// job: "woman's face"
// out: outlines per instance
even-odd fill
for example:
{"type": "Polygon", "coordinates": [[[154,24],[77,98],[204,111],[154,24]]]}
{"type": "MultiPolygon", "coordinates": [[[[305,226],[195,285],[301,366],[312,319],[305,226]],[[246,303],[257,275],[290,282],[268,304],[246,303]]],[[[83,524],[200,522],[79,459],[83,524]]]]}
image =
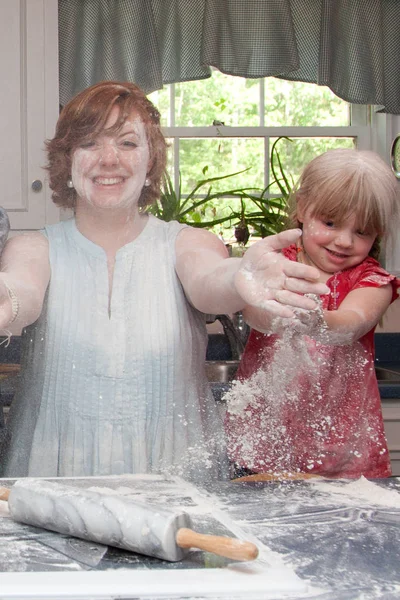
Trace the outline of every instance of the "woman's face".
{"type": "Polygon", "coordinates": [[[140,117],[133,113],[129,116],[120,130],[116,133],[108,133],[107,129],[115,123],[119,115],[119,109],[114,107],[107,121],[104,131],[79,147],[73,152],[72,161],[72,179],[77,195],[77,206],[82,203],[99,208],[130,208],[137,205],[150,166],[149,162],[150,156],[145,127],[140,117]]]}

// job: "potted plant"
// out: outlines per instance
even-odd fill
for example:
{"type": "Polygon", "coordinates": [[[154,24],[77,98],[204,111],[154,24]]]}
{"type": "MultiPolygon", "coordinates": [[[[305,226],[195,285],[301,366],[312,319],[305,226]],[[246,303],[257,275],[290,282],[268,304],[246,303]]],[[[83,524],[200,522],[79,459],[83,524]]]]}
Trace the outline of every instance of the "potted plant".
{"type": "Polygon", "coordinates": [[[245,210],[243,199],[239,223],[237,227],[238,231],[236,238],[238,242],[247,243],[249,228],[251,228],[257,237],[263,238],[269,235],[278,233],[284,229],[286,224],[288,213],[288,200],[294,184],[293,178],[289,178],[286,174],[276,145],[283,139],[293,141],[283,135],[276,140],[272,146],[270,158],[272,176],[272,180],[268,186],[262,190],[261,194],[244,194],[251,202],[255,206],[256,210],[245,210]],[[269,195],[271,187],[277,185],[280,192],[280,196],[276,197],[269,195]]]}
{"type": "Polygon", "coordinates": [[[263,238],[269,235],[277,233],[284,228],[287,217],[287,202],[293,183],[285,173],[277,147],[280,140],[284,139],[293,141],[282,135],[273,143],[270,158],[271,162],[272,182],[264,189],[256,187],[227,189],[223,191],[213,191],[213,184],[218,181],[225,180],[250,169],[245,169],[235,173],[213,177],[206,177],[208,166],[202,168],[202,173],[205,177],[197,182],[192,191],[187,195],[183,196],[181,190],[181,177],[179,177],[178,190],[174,189],[173,183],[169,174],[165,174],[161,195],[159,201],[148,209],[150,213],[163,220],[168,221],[175,220],[192,226],[211,229],[219,225],[226,224],[234,227],[235,236],[238,243],[244,246],[249,240],[251,228],[257,237],[263,238]],[[207,207],[218,198],[240,199],[240,209],[230,207],[229,215],[219,216],[217,211],[215,218],[210,220],[205,217],[207,207]],[[274,185],[278,186],[280,197],[269,197],[270,188],[274,185]],[[205,196],[198,196],[206,188],[205,196]]]}
{"type": "MultiPolygon", "coordinates": [[[[150,213],[165,221],[175,220],[179,222],[188,224],[195,227],[210,228],[228,221],[232,221],[236,215],[234,211],[229,215],[224,217],[218,217],[210,221],[203,220],[201,211],[198,209],[204,208],[214,200],[221,197],[232,196],[234,197],[241,196],[252,190],[252,188],[229,189],[217,192],[213,192],[213,183],[229,178],[247,171],[247,169],[238,172],[220,176],[212,177],[206,177],[198,181],[192,191],[187,195],[183,196],[181,190],[181,176],[179,173],[179,182],[178,189],[175,190],[170,175],[166,173],[163,180],[162,190],[159,201],[147,209],[150,213]],[[205,195],[199,199],[199,195],[207,185],[207,189],[205,195]]],[[[209,166],[205,166],[202,170],[203,175],[206,175],[209,166]]]]}

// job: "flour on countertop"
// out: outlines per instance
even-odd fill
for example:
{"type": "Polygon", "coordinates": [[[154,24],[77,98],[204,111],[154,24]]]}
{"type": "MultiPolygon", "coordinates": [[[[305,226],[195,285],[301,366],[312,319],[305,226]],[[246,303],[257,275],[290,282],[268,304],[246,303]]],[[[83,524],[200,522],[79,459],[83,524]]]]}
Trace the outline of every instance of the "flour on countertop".
{"type": "Polygon", "coordinates": [[[176,487],[169,486],[160,493],[160,489],[156,488],[152,491],[148,488],[144,491],[141,487],[137,490],[131,487],[121,486],[115,489],[101,486],[92,486],[87,489],[101,494],[112,495],[120,495],[142,504],[150,504],[167,506],[172,509],[176,508],[180,508],[185,512],[189,514],[193,513],[197,515],[204,514],[212,515],[219,507],[215,497],[208,501],[206,495],[200,495],[195,486],[179,477],[172,480],[176,487]],[[187,502],[184,507],[181,506],[182,498],[190,498],[190,506],[187,502]]]}
{"type": "Polygon", "coordinates": [[[391,508],[400,509],[400,494],[394,489],[384,488],[362,476],[349,484],[349,480],[327,481],[317,479],[309,480],[310,485],[315,489],[347,503],[358,505],[362,502],[371,505],[383,506],[391,508]]]}

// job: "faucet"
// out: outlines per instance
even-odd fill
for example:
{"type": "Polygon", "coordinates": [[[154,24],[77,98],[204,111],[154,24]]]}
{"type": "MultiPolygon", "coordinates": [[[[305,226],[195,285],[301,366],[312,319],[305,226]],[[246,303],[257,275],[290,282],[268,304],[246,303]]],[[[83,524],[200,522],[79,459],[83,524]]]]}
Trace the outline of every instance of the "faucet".
{"type": "Polygon", "coordinates": [[[215,315],[215,320],[219,321],[223,327],[224,333],[227,337],[231,348],[232,360],[240,360],[242,355],[250,332],[250,328],[244,320],[241,310],[233,314],[232,318],[225,314],[221,314],[215,315]]]}

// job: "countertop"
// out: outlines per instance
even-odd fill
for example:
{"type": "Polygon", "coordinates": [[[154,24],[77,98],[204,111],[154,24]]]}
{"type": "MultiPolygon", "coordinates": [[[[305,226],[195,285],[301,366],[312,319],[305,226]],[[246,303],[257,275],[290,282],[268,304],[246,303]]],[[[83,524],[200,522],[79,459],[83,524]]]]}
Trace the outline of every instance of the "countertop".
{"type": "MultiPolygon", "coordinates": [[[[126,476],[61,480],[69,485],[129,496],[146,503],[182,508],[190,514],[195,528],[200,532],[234,536],[255,542],[260,550],[260,557],[254,562],[238,563],[193,550],[183,562],[171,563],[87,542],[66,536],[15,523],[6,514],[5,503],[0,503],[0,598],[52,598],[108,598],[154,598],[213,598],[290,599],[315,598],[319,600],[398,600],[400,596],[400,478],[370,481],[363,478],[354,481],[314,479],[298,481],[250,483],[236,482],[216,482],[202,486],[195,486],[178,478],[165,478],[161,476],[126,476]]],[[[12,485],[13,480],[0,480],[0,485],[12,485]]]]}

